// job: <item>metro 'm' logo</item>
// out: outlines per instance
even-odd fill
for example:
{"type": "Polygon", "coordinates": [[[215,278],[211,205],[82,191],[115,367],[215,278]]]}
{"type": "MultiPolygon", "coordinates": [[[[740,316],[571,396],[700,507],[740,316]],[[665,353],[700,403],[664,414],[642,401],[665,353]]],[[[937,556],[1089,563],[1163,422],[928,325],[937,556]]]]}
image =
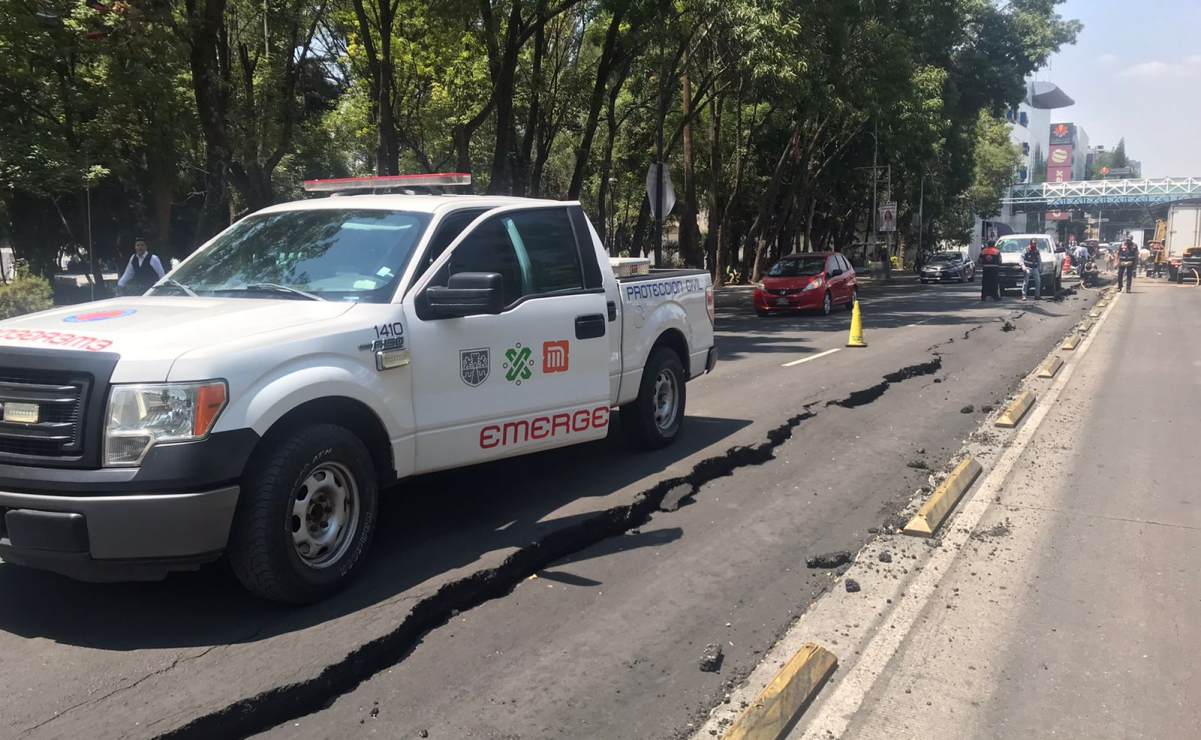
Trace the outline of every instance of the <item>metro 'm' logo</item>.
{"type": "Polygon", "coordinates": [[[569,341],[564,339],[559,341],[548,341],[543,343],[543,373],[567,372],[569,368],[569,341]]]}

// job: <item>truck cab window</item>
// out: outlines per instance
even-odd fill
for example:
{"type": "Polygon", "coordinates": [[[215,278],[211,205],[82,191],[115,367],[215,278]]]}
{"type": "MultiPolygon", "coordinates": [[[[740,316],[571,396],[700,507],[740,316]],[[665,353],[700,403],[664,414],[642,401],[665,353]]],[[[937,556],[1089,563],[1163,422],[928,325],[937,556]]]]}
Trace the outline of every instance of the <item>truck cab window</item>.
{"type": "Polygon", "coordinates": [[[415,276],[420,277],[428,268],[463,231],[470,224],[482,214],[486,212],[486,209],[466,209],[452,212],[441,220],[434,233],[418,267],[415,276]]]}
{"type": "Polygon", "coordinates": [[[507,213],[490,219],[479,226],[457,246],[446,264],[430,284],[447,286],[450,275],[462,272],[493,272],[502,275],[505,306],[511,305],[522,297],[583,289],[583,278],[574,234],[566,209],[554,208],[507,213]]]}

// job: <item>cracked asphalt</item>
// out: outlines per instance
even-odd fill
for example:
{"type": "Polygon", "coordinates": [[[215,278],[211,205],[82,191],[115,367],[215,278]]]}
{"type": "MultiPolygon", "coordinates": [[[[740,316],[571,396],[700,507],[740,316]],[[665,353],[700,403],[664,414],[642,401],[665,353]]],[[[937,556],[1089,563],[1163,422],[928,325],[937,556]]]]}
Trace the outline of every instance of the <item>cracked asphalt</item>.
{"type": "Polygon", "coordinates": [[[0,664],[7,690],[0,699],[0,737],[235,737],[258,733],[282,737],[588,737],[672,737],[686,735],[832,579],[834,571],[808,570],[805,558],[832,550],[856,550],[927,481],[931,471],[906,465],[919,458],[935,470],[955,453],[983,416],[960,409],[996,405],[1092,305],[1091,292],[1035,303],[980,304],[976,284],[922,286],[906,279],[862,290],[867,349],[841,349],[847,334],[849,314],[755,318],[744,288],[721,293],[718,320],[721,360],[715,373],[690,384],[688,429],[675,446],[653,454],[630,454],[617,439],[430,476],[402,484],[384,502],[375,548],[362,578],[339,598],[295,610],[252,601],[217,567],[151,584],[85,584],[0,563],[0,664]],[[698,662],[708,643],[720,643],[724,656],[717,672],[699,671],[698,662]]]}

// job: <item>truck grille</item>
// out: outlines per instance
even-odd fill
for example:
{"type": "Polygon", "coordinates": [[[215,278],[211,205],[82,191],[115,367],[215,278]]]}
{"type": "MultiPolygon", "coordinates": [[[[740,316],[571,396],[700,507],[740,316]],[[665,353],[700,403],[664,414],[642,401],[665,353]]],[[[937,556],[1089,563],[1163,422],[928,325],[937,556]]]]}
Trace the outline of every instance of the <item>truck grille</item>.
{"type": "Polygon", "coordinates": [[[0,458],[67,458],[80,456],[83,451],[83,415],[90,383],[89,377],[76,374],[7,368],[0,368],[0,458]],[[36,420],[17,420],[17,414],[3,409],[14,404],[21,404],[23,408],[36,407],[36,420]]]}

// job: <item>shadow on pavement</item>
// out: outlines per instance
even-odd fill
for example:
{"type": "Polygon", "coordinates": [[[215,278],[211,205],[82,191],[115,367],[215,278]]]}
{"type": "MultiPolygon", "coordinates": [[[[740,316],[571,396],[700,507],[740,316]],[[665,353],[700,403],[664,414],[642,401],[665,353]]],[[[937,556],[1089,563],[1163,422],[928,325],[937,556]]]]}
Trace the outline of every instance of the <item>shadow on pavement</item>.
{"type": "MultiPolygon", "coordinates": [[[[610,495],[734,434],[752,422],[745,420],[690,416],[683,435],[671,447],[652,453],[631,453],[616,432],[603,441],[414,478],[384,493],[374,544],[359,578],[343,593],[321,604],[297,608],[263,602],[248,595],[219,564],[194,573],[179,573],[157,583],[91,584],[0,562],[0,630],[77,646],[116,651],[245,643],[312,627],[387,600],[434,579],[432,588],[412,594],[414,604],[444,582],[437,577],[471,564],[490,553],[503,554],[596,515],[595,511],[547,518],[562,507],[580,499],[610,495]]],[[[660,546],[683,535],[676,528],[617,538],[619,549],[660,546]]],[[[612,550],[593,547],[590,557],[612,550]]],[[[572,583],[570,574],[557,574],[560,581],[572,583]]],[[[355,644],[353,635],[347,637],[347,648],[355,644]]],[[[625,499],[598,508],[628,503],[625,499]]]]}

